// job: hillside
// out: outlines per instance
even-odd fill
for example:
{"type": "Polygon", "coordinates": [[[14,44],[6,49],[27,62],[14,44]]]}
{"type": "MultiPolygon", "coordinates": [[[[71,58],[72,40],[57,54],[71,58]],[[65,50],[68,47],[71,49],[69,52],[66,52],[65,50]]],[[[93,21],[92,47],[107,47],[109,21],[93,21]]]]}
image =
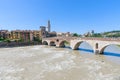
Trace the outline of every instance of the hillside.
{"type": "Polygon", "coordinates": [[[111,31],[100,33],[95,33],[90,37],[112,37],[116,38],[120,37],[120,30],[113,30],[115,31],[111,31]]]}

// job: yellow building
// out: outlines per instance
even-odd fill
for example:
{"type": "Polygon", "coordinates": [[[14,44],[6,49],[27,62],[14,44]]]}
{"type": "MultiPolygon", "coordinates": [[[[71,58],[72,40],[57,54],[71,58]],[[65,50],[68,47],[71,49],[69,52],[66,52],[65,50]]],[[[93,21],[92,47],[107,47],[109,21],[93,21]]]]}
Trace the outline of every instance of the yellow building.
{"type": "Polygon", "coordinates": [[[33,37],[35,37],[40,38],[41,36],[40,30],[34,30],[32,31],[33,33],[33,37]]]}
{"type": "Polygon", "coordinates": [[[33,40],[33,36],[32,33],[33,35],[32,31],[28,30],[13,30],[12,32],[11,30],[10,39],[15,40],[21,40],[27,42],[28,41],[32,41],[33,40]]]}

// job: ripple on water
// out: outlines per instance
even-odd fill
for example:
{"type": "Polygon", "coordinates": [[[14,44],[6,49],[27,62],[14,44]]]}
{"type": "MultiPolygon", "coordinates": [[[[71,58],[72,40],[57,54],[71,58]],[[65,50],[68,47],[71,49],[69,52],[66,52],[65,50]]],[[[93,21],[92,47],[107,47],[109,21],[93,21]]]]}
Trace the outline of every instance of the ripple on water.
{"type": "Polygon", "coordinates": [[[104,59],[101,59],[105,62],[100,61],[102,60],[97,58],[99,57],[96,55],[93,57],[89,57],[93,55],[94,54],[89,54],[88,56],[87,52],[85,55],[81,55],[81,54],[78,56],[74,54],[79,52],[75,51],[70,51],[67,49],[52,48],[42,47],[41,48],[38,46],[33,46],[29,47],[16,48],[8,49],[4,49],[1,51],[0,58],[0,80],[55,80],[53,79],[58,80],[120,80],[119,73],[120,75],[120,69],[117,65],[113,65],[113,64],[104,59]],[[30,78],[33,74],[34,78],[30,78]],[[18,64],[18,63],[21,65],[16,66],[14,66],[18,64]],[[29,59],[26,57],[30,57],[29,59]],[[25,60],[26,62],[22,61],[25,60]],[[10,53],[7,52],[9,51],[10,53]],[[10,57],[5,57],[8,56],[10,57]],[[3,54],[4,53],[6,54],[3,54]],[[12,59],[13,58],[15,59],[12,59]],[[21,60],[18,60],[19,59],[21,60]],[[22,78],[23,77],[25,78],[22,78]]]}
{"type": "MultiPolygon", "coordinates": [[[[106,63],[99,61],[92,60],[88,59],[84,59],[86,60],[84,62],[87,67],[88,71],[90,75],[89,74],[90,80],[117,80],[115,78],[117,77],[115,76],[119,74],[115,73],[118,72],[119,68],[118,70],[111,68],[114,66],[112,65],[111,65],[105,62],[106,63]]],[[[118,77],[120,76],[116,76],[118,77]]]]}
{"type": "Polygon", "coordinates": [[[53,54],[51,59],[54,59],[63,57],[65,53],[55,53],[57,54],[53,54]]]}
{"type": "Polygon", "coordinates": [[[19,68],[18,66],[8,65],[4,66],[6,65],[0,67],[0,80],[22,80],[22,77],[17,75],[18,74],[19,74],[24,71],[24,68],[19,68]]]}

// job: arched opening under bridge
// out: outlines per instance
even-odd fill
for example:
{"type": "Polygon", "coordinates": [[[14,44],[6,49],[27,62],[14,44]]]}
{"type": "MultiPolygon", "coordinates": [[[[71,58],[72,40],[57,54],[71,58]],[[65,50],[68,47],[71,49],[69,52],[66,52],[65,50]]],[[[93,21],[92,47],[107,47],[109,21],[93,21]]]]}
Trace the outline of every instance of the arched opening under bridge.
{"type": "Polygon", "coordinates": [[[56,46],[56,45],[54,41],[50,41],[50,44],[48,45],[52,46],[56,46]]]}
{"type": "Polygon", "coordinates": [[[70,42],[69,42],[65,40],[64,40],[59,43],[59,47],[63,47],[70,48],[70,42]]]}
{"type": "Polygon", "coordinates": [[[94,51],[92,45],[91,46],[88,42],[84,41],[79,41],[81,42],[77,42],[74,47],[75,51],[76,50],[84,51],[84,53],[93,53],[94,51]]]}
{"type": "Polygon", "coordinates": [[[48,45],[48,42],[47,41],[43,41],[42,44],[44,45],[48,45]]]}
{"type": "Polygon", "coordinates": [[[104,46],[100,51],[100,53],[105,55],[114,56],[120,57],[120,45],[112,44],[111,44],[104,46]]]}

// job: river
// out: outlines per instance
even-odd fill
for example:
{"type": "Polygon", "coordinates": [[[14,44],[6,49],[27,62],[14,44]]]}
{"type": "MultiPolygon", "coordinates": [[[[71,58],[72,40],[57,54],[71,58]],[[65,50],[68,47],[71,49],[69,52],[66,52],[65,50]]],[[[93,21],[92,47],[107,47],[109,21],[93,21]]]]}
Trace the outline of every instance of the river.
{"type": "MultiPolygon", "coordinates": [[[[0,80],[120,80],[120,58],[119,56],[105,55],[96,55],[93,53],[88,51],[80,50],[72,50],[68,48],[57,48],[48,46],[38,45],[36,46],[17,47],[11,48],[0,48],[0,80]]],[[[114,51],[114,50],[119,52],[119,49],[115,50],[117,49],[115,47],[111,49],[114,51]]],[[[84,45],[81,44],[82,48],[84,48],[84,45]]],[[[106,49],[107,51],[111,50],[109,47],[108,50],[106,49]]]]}

